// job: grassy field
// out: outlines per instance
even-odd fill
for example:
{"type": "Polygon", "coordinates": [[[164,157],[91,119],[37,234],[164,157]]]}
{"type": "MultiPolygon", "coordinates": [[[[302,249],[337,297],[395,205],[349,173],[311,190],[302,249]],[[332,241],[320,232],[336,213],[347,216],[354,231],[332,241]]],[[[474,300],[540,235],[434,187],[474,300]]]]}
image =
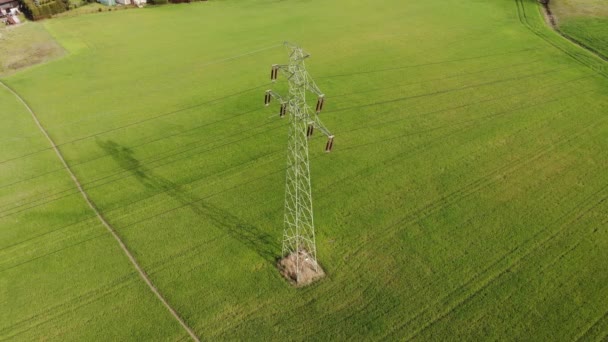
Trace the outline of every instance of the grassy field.
{"type": "Polygon", "coordinates": [[[120,339],[130,335],[144,340],[160,336],[180,336],[181,331],[130,268],[116,243],[95,219],[91,219],[90,210],[79,196],[71,196],[48,204],[41,210],[26,210],[19,212],[18,205],[59,189],[73,187],[71,179],[62,172],[50,173],[29,182],[23,182],[11,187],[6,185],[21,181],[25,176],[43,174],[47,170],[61,168],[61,164],[53,151],[47,149],[48,145],[23,106],[5,88],[0,88],[0,102],[2,106],[2,160],[21,154],[42,150],[43,152],[2,165],[0,197],[2,228],[0,232],[0,297],[2,309],[0,313],[0,336],[4,339],[18,338],[24,340],[38,339],[43,336],[69,340],[91,340],[103,336],[109,339],[120,339]]]}
{"type": "MultiPolygon", "coordinates": [[[[203,340],[366,339],[469,340],[605,340],[608,336],[608,157],[608,82],[604,63],[545,27],[534,0],[476,0],[355,2],[343,0],[280,1],[252,0],[207,2],[48,20],[43,25],[69,53],[64,58],[2,78],[31,105],[96,205],[117,230],[160,291],[203,340]],[[287,127],[275,108],[262,107],[270,65],[288,60],[281,41],[297,42],[313,55],[306,66],[328,98],[322,120],[337,135],[333,154],[323,154],[324,139],[317,137],[310,142],[318,254],[328,277],[313,286],[294,290],[281,278],[273,263],[280,250],[287,127]]],[[[5,90],[0,91],[2,129],[0,164],[0,340],[181,340],[188,336],[145,286],[111,237],[96,220],[25,109],[5,90]]]]}
{"type": "Polygon", "coordinates": [[[551,7],[558,19],[559,28],[563,33],[595,51],[608,59],[608,2],[601,0],[556,0],[551,2],[551,7]]]}

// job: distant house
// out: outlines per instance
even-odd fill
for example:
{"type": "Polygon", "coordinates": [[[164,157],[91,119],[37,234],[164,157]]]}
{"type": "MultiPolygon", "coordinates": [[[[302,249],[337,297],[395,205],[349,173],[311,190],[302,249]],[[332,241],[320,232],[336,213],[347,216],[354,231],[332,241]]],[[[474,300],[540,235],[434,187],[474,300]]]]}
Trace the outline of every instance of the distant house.
{"type": "Polygon", "coordinates": [[[9,25],[16,25],[21,23],[21,22],[17,16],[12,15],[8,15],[7,17],[7,21],[9,25]]]}
{"type": "Polygon", "coordinates": [[[145,0],[117,0],[115,1],[119,4],[126,5],[131,5],[131,4],[139,6],[147,3],[147,1],[145,0]]]}
{"type": "Polygon", "coordinates": [[[19,3],[18,0],[0,0],[0,9],[2,9],[5,11],[0,11],[1,13],[5,13],[9,12],[10,9],[19,7],[19,3]]]}
{"type": "Polygon", "coordinates": [[[139,7],[141,7],[147,3],[147,0],[95,0],[98,2],[104,5],[108,6],[125,5],[135,5],[139,7]]]}
{"type": "Polygon", "coordinates": [[[123,5],[132,5],[142,6],[140,5],[146,4],[147,0],[96,0],[100,3],[107,6],[114,6],[118,4],[123,5]]]}

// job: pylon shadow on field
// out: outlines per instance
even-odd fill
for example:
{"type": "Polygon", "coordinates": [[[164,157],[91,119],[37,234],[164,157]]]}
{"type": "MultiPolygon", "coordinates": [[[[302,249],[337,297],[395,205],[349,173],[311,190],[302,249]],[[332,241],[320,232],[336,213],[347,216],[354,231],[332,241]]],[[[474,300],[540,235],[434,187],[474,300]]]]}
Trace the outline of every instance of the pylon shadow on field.
{"type": "Polygon", "coordinates": [[[132,150],[113,141],[109,140],[96,142],[102,149],[115,160],[120,167],[128,171],[144,186],[158,192],[163,192],[175,199],[183,206],[187,206],[196,214],[210,223],[255,252],[266,261],[274,265],[278,252],[280,248],[273,237],[255,226],[242,220],[228,211],[214,205],[210,202],[194,196],[182,186],[156,174],[135,158],[132,150]]]}

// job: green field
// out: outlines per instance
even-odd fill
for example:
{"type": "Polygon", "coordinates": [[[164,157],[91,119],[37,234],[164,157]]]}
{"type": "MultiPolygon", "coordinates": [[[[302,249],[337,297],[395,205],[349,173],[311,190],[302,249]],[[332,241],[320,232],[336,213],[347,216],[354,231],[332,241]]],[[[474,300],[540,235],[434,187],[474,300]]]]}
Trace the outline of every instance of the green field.
{"type": "Polygon", "coordinates": [[[608,3],[603,0],[556,0],[551,2],[552,9],[557,17],[560,31],[569,37],[597,53],[601,55],[608,60],[608,3]]]}
{"type": "MultiPolygon", "coordinates": [[[[319,1],[220,0],[52,19],[42,25],[68,52],[65,57],[1,78],[32,107],[98,209],[115,228],[164,297],[202,340],[408,340],[607,340],[608,334],[608,79],[606,63],[545,27],[535,0],[474,0],[357,2],[342,0],[319,1]],[[310,144],[318,255],[328,277],[309,287],[294,289],[283,280],[273,264],[281,249],[287,122],[278,118],[278,107],[262,107],[271,64],[287,62],[287,51],[280,44],[285,40],[296,42],[312,54],[306,66],[328,98],[321,118],[337,137],[332,154],[323,153],[325,140],[318,135],[310,144]]],[[[0,85],[0,309],[0,340],[186,340],[188,335],[146,286],[113,238],[97,220],[24,106],[0,85]]],[[[285,90],[284,78],[273,89],[285,90]]]]}

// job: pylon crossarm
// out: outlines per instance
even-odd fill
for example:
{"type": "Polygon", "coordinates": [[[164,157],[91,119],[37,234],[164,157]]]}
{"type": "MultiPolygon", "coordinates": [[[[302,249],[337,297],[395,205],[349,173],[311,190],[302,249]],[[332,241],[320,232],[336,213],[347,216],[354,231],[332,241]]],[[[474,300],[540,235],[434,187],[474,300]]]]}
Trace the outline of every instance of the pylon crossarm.
{"type": "Polygon", "coordinates": [[[296,61],[302,60],[308,58],[310,55],[298,46],[295,44],[286,41],[284,44],[286,47],[292,50],[289,56],[291,60],[296,52],[300,52],[301,56],[297,58],[293,59],[296,61]]]}
{"type": "Polygon", "coordinates": [[[271,81],[274,82],[277,80],[279,71],[286,74],[289,79],[293,74],[293,73],[289,71],[289,67],[288,65],[284,65],[274,64],[271,69],[271,81]]]}
{"type": "Polygon", "coordinates": [[[319,131],[328,137],[333,136],[333,135],[325,126],[321,121],[318,115],[311,115],[312,120],[311,120],[314,125],[315,129],[319,131]]]}
{"type": "Polygon", "coordinates": [[[273,97],[277,99],[279,101],[280,105],[279,115],[281,118],[285,116],[287,111],[287,101],[283,99],[283,97],[277,93],[269,89],[265,92],[265,96],[264,101],[265,106],[269,106],[273,97]]]}
{"type": "Polygon", "coordinates": [[[309,76],[307,80],[306,87],[307,90],[312,93],[320,97],[324,96],[323,92],[319,89],[315,82],[309,76]]]}
{"type": "Polygon", "coordinates": [[[314,122],[315,129],[319,131],[323,134],[328,137],[333,136],[331,132],[329,131],[323,126],[316,122],[314,122]]]}
{"type": "Polygon", "coordinates": [[[268,92],[272,97],[277,99],[280,103],[284,103],[287,102],[287,101],[283,99],[283,97],[279,94],[271,90],[268,91],[268,92]]]}
{"type": "Polygon", "coordinates": [[[283,64],[279,64],[281,65],[274,65],[274,67],[275,67],[279,70],[290,75],[292,74],[289,70],[289,65],[283,64]]]}
{"type": "Polygon", "coordinates": [[[298,49],[301,48],[297,45],[288,41],[284,41],[283,44],[285,46],[292,49],[298,49]]]}

